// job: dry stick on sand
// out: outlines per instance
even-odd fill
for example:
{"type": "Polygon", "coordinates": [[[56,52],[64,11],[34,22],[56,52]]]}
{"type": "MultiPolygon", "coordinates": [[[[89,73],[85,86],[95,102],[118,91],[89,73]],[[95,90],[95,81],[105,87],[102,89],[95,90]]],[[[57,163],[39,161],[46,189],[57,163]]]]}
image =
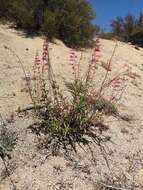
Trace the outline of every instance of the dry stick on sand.
{"type": "Polygon", "coordinates": [[[109,185],[108,185],[104,183],[100,183],[105,189],[114,190],[131,190],[133,188],[127,188],[129,189],[125,188],[121,188],[109,185]]]}

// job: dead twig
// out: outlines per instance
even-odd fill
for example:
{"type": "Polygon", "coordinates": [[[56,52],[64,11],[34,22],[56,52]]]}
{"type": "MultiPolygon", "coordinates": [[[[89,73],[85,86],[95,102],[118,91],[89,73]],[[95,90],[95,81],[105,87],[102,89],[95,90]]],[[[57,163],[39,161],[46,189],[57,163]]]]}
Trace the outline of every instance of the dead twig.
{"type": "Polygon", "coordinates": [[[13,187],[13,190],[16,190],[17,189],[14,182],[11,177],[10,174],[10,173],[7,166],[6,162],[3,156],[4,155],[0,155],[2,161],[6,171],[8,177],[13,187]]]}
{"type": "Polygon", "coordinates": [[[110,60],[109,60],[108,64],[107,68],[108,67],[104,78],[102,82],[101,87],[99,93],[99,97],[100,97],[104,87],[104,85],[108,76],[109,70],[109,69],[111,66],[112,60],[115,54],[118,43],[117,45],[117,40],[111,56],[110,60]]]}
{"type": "MultiPolygon", "coordinates": [[[[31,106],[26,107],[22,109],[20,108],[18,108],[17,112],[20,113],[30,111],[35,109],[35,106],[31,105],[31,106]]],[[[45,107],[43,106],[38,105],[37,107],[36,105],[36,108],[40,109],[45,107]]]]}
{"type": "Polygon", "coordinates": [[[106,183],[100,183],[105,189],[114,190],[132,190],[132,188],[127,188],[129,189],[125,188],[120,187],[122,188],[114,186],[105,184],[106,183]]]}

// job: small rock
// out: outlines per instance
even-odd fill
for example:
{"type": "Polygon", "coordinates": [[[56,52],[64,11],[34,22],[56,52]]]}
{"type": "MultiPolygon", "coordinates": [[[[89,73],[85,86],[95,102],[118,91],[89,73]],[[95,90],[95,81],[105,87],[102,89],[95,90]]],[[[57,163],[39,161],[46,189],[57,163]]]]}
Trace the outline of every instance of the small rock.
{"type": "Polygon", "coordinates": [[[12,96],[16,96],[15,91],[14,93],[13,91],[12,96]]]}

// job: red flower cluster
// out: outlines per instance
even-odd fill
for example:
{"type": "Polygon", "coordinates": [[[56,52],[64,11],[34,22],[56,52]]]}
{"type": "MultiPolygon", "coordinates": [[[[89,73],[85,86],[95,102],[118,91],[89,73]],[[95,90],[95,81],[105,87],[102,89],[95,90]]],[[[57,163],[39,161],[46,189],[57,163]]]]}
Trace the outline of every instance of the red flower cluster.
{"type": "Polygon", "coordinates": [[[38,52],[37,52],[35,56],[35,59],[33,69],[33,78],[31,79],[35,80],[36,80],[36,79],[40,74],[41,60],[40,60],[38,52]]]}
{"type": "Polygon", "coordinates": [[[128,66],[126,69],[126,65],[125,67],[121,68],[126,70],[122,71],[124,72],[119,73],[115,76],[113,77],[109,84],[109,86],[111,86],[112,91],[111,100],[118,101],[120,98],[125,88],[126,88],[128,79],[127,80],[128,66]]]}
{"type": "Polygon", "coordinates": [[[45,67],[45,69],[48,69],[49,57],[49,42],[47,38],[46,38],[43,45],[42,59],[42,64],[43,70],[42,68],[43,72],[45,67]]]}
{"type": "Polygon", "coordinates": [[[89,74],[90,72],[89,76],[90,74],[89,78],[92,79],[93,79],[96,72],[96,69],[97,65],[99,62],[100,54],[99,56],[100,50],[100,46],[101,48],[100,41],[98,38],[96,41],[96,46],[93,50],[91,60],[89,64],[89,71],[90,69],[89,74]]]}
{"type": "Polygon", "coordinates": [[[98,38],[96,41],[96,46],[93,50],[91,63],[92,65],[96,65],[99,61],[99,57],[101,56],[99,56],[101,44],[100,45],[100,41],[98,38]]]}
{"type": "Polygon", "coordinates": [[[78,70],[79,66],[77,62],[78,56],[76,55],[76,51],[72,49],[71,48],[70,57],[70,64],[72,67],[72,74],[75,76],[75,80],[77,78],[79,70],[78,72],[78,70]]]}
{"type": "Polygon", "coordinates": [[[35,58],[34,64],[33,67],[33,75],[32,80],[41,80],[44,76],[45,70],[49,69],[48,68],[49,56],[49,43],[47,37],[44,42],[43,47],[42,57],[40,57],[38,52],[36,53],[35,58]]]}

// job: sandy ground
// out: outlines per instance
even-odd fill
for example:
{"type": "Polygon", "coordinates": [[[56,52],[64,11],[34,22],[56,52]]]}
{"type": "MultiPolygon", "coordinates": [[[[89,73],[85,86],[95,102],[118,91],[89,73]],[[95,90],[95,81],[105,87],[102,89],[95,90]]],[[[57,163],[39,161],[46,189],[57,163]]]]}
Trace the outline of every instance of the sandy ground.
{"type": "MultiPolygon", "coordinates": [[[[79,148],[78,154],[69,156],[57,156],[59,157],[47,156],[50,153],[43,151],[37,151],[36,146],[37,141],[35,137],[27,128],[32,122],[30,116],[23,116],[19,117],[15,114],[18,107],[24,108],[30,104],[30,100],[27,94],[23,90],[25,86],[23,73],[17,59],[5,46],[11,48],[23,60],[26,71],[30,75],[36,50],[41,51],[43,39],[38,37],[32,38],[27,38],[20,32],[10,29],[6,26],[0,25],[0,112],[6,120],[11,114],[15,113],[14,122],[8,126],[18,133],[18,144],[12,154],[12,160],[8,161],[11,167],[11,177],[19,190],[54,190],[59,189],[72,190],[99,190],[96,185],[99,181],[113,186],[118,183],[122,183],[123,189],[130,189],[131,185],[134,189],[143,190],[143,49],[137,49],[131,45],[119,42],[115,55],[112,61],[112,67],[111,75],[115,73],[126,65],[131,68],[131,72],[128,78],[128,84],[120,102],[119,107],[120,112],[127,114],[132,117],[132,122],[126,122],[112,117],[106,118],[105,123],[109,124],[109,129],[105,134],[110,136],[113,143],[106,143],[106,148],[108,160],[108,165],[101,150],[96,146],[85,152],[79,148]]],[[[63,78],[72,78],[72,74],[71,67],[69,63],[69,55],[70,49],[64,46],[60,41],[54,44],[50,44],[52,64],[54,70],[59,84],[63,85],[63,78]]],[[[110,59],[115,43],[114,41],[105,40],[101,40],[101,54],[100,63],[105,63],[110,59]]],[[[0,190],[11,190],[12,186],[9,177],[5,177],[0,183],[0,190]]],[[[106,70],[99,64],[97,71],[97,80],[99,85],[101,82],[106,70]]],[[[82,70],[84,71],[91,54],[90,50],[83,53],[82,70]]],[[[0,161],[1,174],[4,169],[2,162],[0,161]]]]}

